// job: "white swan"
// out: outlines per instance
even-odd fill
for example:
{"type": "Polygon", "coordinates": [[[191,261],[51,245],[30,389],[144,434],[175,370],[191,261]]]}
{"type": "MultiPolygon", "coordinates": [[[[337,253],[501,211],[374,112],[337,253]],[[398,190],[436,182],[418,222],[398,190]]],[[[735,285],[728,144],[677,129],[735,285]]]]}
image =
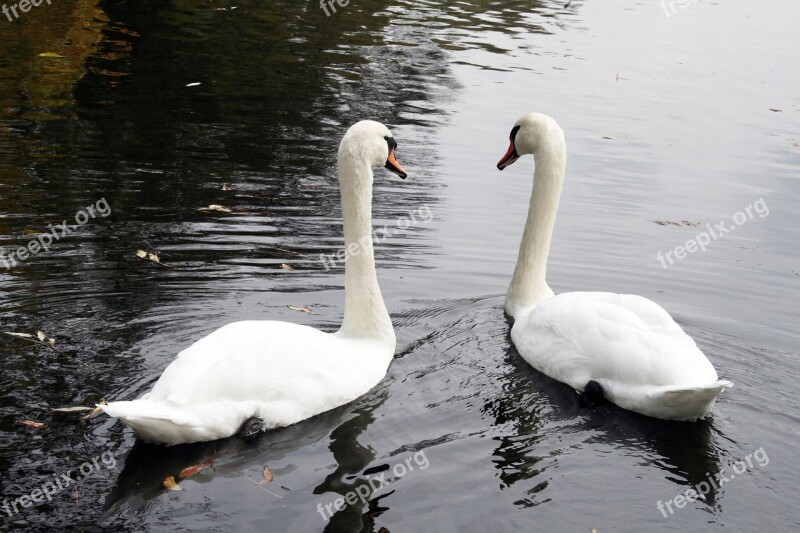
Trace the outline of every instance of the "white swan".
{"type": "Polygon", "coordinates": [[[108,415],[119,418],[144,440],[167,445],[220,439],[233,435],[247,422],[254,422],[264,429],[287,426],[347,403],[366,393],[383,378],[393,357],[396,343],[394,331],[378,285],[371,236],[372,166],[383,165],[403,178],[407,175],[395,157],[396,143],[386,126],[372,121],[362,121],[352,126],[341,141],[338,157],[346,255],[345,267],[345,307],[343,324],[337,333],[326,333],[307,326],[275,321],[242,321],[226,325],[182,351],[163,373],[150,392],[138,400],[114,402],[100,406],[108,415]]]}
{"type": "Polygon", "coordinates": [[[644,297],[598,292],[577,292],[555,295],[546,282],[546,264],[566,169],[566,147],[563,131],[551,117],[535,112],[522,117],[512,129],[509,149],[497,165],[501,171],[525,154],[533,154],[535,161],[534,183],[527,220],[514,274],[506,296],[505,310],[515,321],[511,331],[512,340],[524,359],[539,371],[570,386],[589,397],[602,396],[621,407],[652,417],[673,420],[695,420],[710,413],[718,394],[733,383],[718,379],[716,371],[706,357],[663,308],[644,297]]]}

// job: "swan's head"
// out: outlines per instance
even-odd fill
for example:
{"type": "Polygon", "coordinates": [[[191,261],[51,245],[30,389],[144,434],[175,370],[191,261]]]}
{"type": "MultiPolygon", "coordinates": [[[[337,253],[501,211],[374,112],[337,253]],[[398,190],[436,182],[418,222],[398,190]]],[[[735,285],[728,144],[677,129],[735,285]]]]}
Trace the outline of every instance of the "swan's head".
{"type": "Polygon", "coordinates": [[[536,154],[541,146],[555,140],[564,143],[564,136],[563,132],[554,119],[546,115],[538,113],[528,113],[520,118],[515,124],[510,133],[510,145],[508,150],[498,163],[497,167],[501,171],[515,162],[521,157],[528,154],[536,154]]]}
{"type": "Polygon", "coordinates": [[[339,151],[340,157],[347,155],[364,160],[371,166],[383,166],[403,179],[407,177],[406,171],[397,160],[395,153],[398,145],[388,128],[379,122],[368,120],[357,123],[350,127],[342,140],[339,151]]]}

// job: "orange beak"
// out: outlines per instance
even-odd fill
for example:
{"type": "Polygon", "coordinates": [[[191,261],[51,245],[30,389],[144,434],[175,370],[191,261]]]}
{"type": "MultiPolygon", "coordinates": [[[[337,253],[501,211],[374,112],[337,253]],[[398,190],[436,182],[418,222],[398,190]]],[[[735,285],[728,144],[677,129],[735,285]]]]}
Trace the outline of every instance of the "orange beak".
{"type": "Polygon", "coordinates": [[[407,175],[406,171],[403,167],[397,160],[395,154],[395,150],[392,146],[389,151],[389,155],[386,163],[385,168],[398,175],[402,179],[406,179],[407,175]]]}
{"type": "Polygon", "coordinates": [[[508,150],[498,163],[497,168],[502,171],[507,167],[511,165],[521,157],[517,153],[514,141],[512,139],[508,150]]]}

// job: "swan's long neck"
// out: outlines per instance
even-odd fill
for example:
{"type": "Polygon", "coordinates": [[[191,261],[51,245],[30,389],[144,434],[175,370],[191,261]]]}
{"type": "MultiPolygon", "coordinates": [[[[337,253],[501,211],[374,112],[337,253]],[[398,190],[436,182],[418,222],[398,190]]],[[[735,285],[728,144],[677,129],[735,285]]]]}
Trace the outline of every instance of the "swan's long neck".
{"type": "Polygon", "coordinates": [[[345,267],[345,309],[343,323],[338,334],[345,337],[374,339],[395,346],[395,336],[391,321],[379,288],[375,264],[372,237],[372,194],[373,174],[370,165],[356,154],[344,148],[340,151],[339,162],[340,186],[343,217],[346,256],[345,267]]]}
{"type": "Polygon", "coordinates": [[[505,307],[508,314],[515,318],[520,317],[554,294],[546,282],[546,273],[547,261],[565,174],[566,162],[566,148],[563,131],[554,131],[547,139],[543,139],[538,150],[534,153],[535,163],[534,182],[526,224],[513,277],[507,293],[505,307]]]}

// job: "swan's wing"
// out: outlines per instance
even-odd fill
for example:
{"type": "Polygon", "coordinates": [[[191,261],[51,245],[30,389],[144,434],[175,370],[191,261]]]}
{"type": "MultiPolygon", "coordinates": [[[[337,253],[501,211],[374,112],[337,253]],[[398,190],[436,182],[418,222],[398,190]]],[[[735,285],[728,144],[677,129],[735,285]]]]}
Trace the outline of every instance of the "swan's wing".
{"type": "MultiPolygon", "coordinates": [[[[164,400],[177,404],[200,404],[210,401],[257,401],[261,403],[298,401],[308,405],[316,403],[312,400],[321,395],[351,395],[350,388],[361,388],[361,381],[373,380],[370,386],[379,381],[382,374],[379,364],[369,364],[382,359],[380,351],[374,346],[361,346],[358,341],[342,339],[307,326],[275,321],[245,321],[226,325],[184,350],[166,369],[147,398],[151,400],[164,400]],[[370,354],[375,359],[364,361],[370,354]]],[[[388,360],[382,369],[384,373],[388,360]]]]}
{"type": "Polygon", "coordinates": [[[512,337],[521,354],[533,367],[581,391],[589,379],[614,381],[630,385],[706,385],[717,381],[716,371],[694,342],[660,306],[640,296],[593,292],[577,292],[560,294],[542,303],[513,326],[512,337]]]}
{"type": "Polygon", "coordinates": [[[347,403],[367,392],[382,379],[393,356],[393,346],[376,341],[351,339],[321,332],[310,327],[281,322],[237,322],[223,327],[184,350],[165,370],[149,394],[139,400],[108,403],[102,406],[106,413],[120,418],[146,440],[170,445],[185,442],[213,440],[233,435],[249,417],[259,417],[266,428],[286,426],[347,403]]]}

